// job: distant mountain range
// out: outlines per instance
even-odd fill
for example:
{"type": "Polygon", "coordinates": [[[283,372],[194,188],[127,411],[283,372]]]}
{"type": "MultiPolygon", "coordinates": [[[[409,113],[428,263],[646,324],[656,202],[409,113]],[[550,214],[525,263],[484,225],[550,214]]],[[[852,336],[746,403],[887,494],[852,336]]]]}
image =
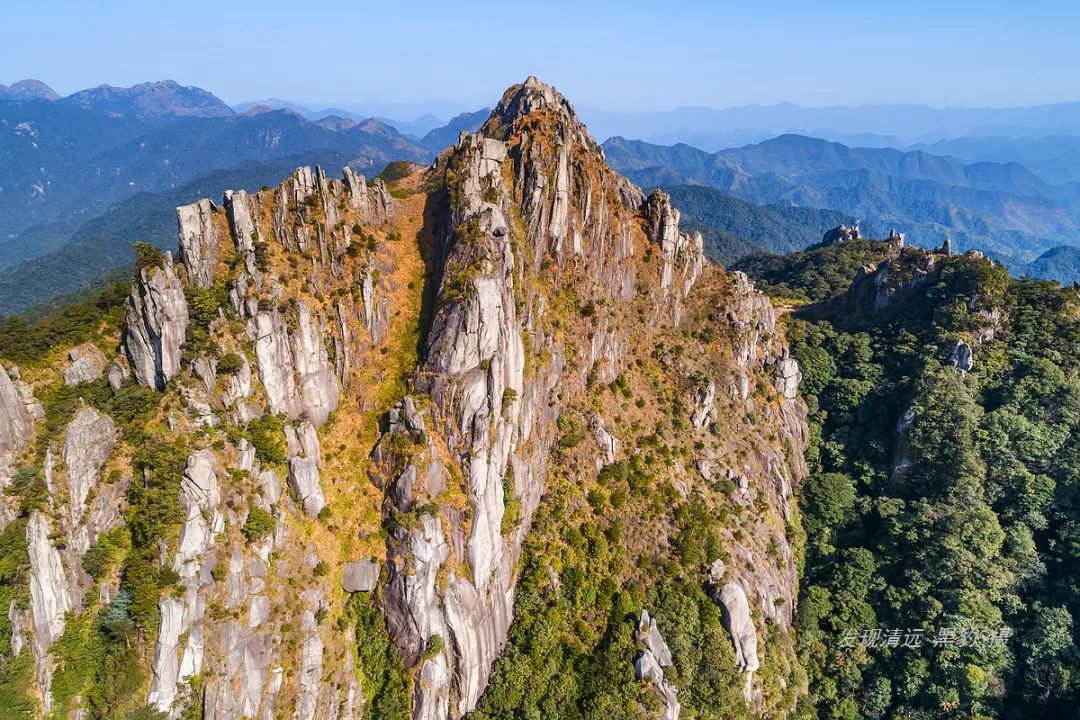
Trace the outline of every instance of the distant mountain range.
{"type": "MultiPolygon", "coordinates": [[[[682,137],[705,131],[740,146],[711,153],[685,144],[663,145],[613,136],[604,146],[610,164],[647,189],[657,185],[671,191],[689,226],[703,231],[710,256],[727,264],[752,251],[787,252],[813,244],[828,227],[861,219],[864,227],[883,233],[894,226],[918,244],[935,245],[950,236],[957,248],[980,247],[1015,270],[1068,280],[1076,264],[1068,247],[1080,243],[1080,105],[990,110],[912,108],[804,108],[782,105],[769,108],[684,109],[667,113],[621,114],[583,111],[601,138],[613,129],[646,137],[682,137]],[[875,147],[857,147],[796,135],[770,136],[771,130],[797,121],[830,137],[849,137],[875,147]],[[1059,135],[1007,137],[1010,127],[1059,129],[1059,135]],[[948,135],[975,128],[986,133],[965,138],[948,135]],[[919,134],[924,142],[898,150],[883,145],[901,146],[919,134]]],[[[455,103],[337,103],[317,109],[277,98],[231,106],[208,91],[169,80],[123,88],[103,85],[61,97],[42,81],[24,80],[0,88],[0,314],[17,311],[98,280],[129,260],[128,248],[136,239],[171,244],[171,228],[146,222],[137,209],[187,202],[195,188],[271,183],[300,163],[349,164],[371,176],[393,159],[425,163],[487,119],[490,110],[464,111],[455,103]]]]}
{"type": "Polygon", "coordinates": [[[301,165],[321,165],[328,168],[341,168],[348,164],[361,171],[352,152],[338,150],[322,150],[265,161],[247,160],[234,167],[212,171],[199,175],[176,187],[154,193],[140,193],[116,202],[104,213],[85,222],[72,233],[68,242],[61,248],[0,270],[0,317],[47,305],[54,298],[59,298],[109,279],[132,263],[132,245],[135,240],[152,243],[164,249],[175,250],[177,234],[175,208],[203,197],[220,199],[226,189],[245,189],[253,192],[265,185],[273,185],[301,165]]]}
{"type": "Polygon", "coordinates": [[[432,152],[381,121],[327,118],[316,123],[286,109],[238,114],[210,93],[168,81],[125,88],[98,87],[58,100],[26,99],[0,101],[0,267],[39,256],[63,246],[77,228],[124,198],[143,192],[154,193],[178,188],[197,175],[252,160],[265,161],[316,151],[345,151],[370,175],[392,160],[430,161],[432,152]]]}
{"type": "Polygon", "coordinates": [[[937,155],[946,155],[970,162],[1019,162],[1045,182],[1052,184],[1075,183],[1080,181],[1080,135],[1048,135],[1050,136],[1010,138],[981,136],[962,137],[911,146],[908,150],[922,150],[937,155]]]}
{"type": "Polygon", "coordinates": [[[581,113],[593,133],[599,138],[618,136],[638,138],[657,144],[686,143],[712,151],[757,142],[765,138],[787,133],[809,135],[858,144],[900,146],[966,136],[1001,137],[1037,137],[1049,135],[1080,135],[1080,102],[1036,106],[1003,108],[932,107],[900,104],[894,105],[807,107],[787,103],[726,108],[689,107],[649,112],[621,112],[582,108],[581,113]]]}
{"type": "Polygon", "coordinates": [[[965,162],[920,151],[905,152],[892,149],[855,148],[803,136],[785,135],[755,145],[709,153],[686,145],[662,146],[615,137],[603,144],[608,160],[615,168],[644,187],[697,184],[715,187],[751,203],[836,210],[859,218],[880,228],[897,228],[917,244],[934,247],[950,237],[956,249],[977,248],[990,252],[1015,267],[1027,263],[1054,246],[1080,244],[1080,195],[1074,185],[1050,185],[1016,162],[965,162]]]}
{"type": "Polygon", "coordinates": [[[374,117],[395,128],[404,135],[419,138],[447,123],[446,117],[460,113],[464,105],[444,102],[420,103],[367,103],[321,106],[321,109],[281,98],[268,98],[263,100],[246,102],[231,106],[234,111],[242,113],[259,106],[277,109],[289,109],[311,120],[318,120],[327,116],[337,116],[359,120],[374,117]]]}
{"type": "MultiPolygon", "coordinates": [[[[717,189],[701,185],[678,185],[663,188],[670,194],[672,204],[681,212],[682,227],[687,231],[700,231],[704,238],[706,256],[725,265],[731,265],[748,254],[759,252],[783,254],[801,250],[820,241],[824,232],[841,224],[853,225],[857,218],[839,211],[772,205],[763,206],[750,203],[717,189]]],[[[879,231],[875,228],[864,226],[864,231],[873,234],[879,231]]]]}

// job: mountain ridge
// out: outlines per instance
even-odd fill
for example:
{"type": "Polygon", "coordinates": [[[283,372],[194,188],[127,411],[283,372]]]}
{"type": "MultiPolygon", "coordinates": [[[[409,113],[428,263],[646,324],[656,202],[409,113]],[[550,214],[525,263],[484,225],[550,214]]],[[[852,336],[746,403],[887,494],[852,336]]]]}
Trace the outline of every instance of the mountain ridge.
{"type": "Polygon", "coordinates": [[[56,346],[42,357],[36,329],[7,323],[0,332],[0,353],[25,367],[0,366],[0,422],[10,422],[13,447],[0,446],[13,494],[2,496],[3,567],[21,551],[30,557],[0,589],[17,602],[0,666],[12,706],[93,717],[151,709],[178,718],[187,707],[223,719],[290,713],[452,720],[510,713],[566,717],[587,705],[679,713],[792,714],[806,684],[801,680],[791,632],[797,591],[797,516],[792,489],[802,481],[806,408],[797,400],[798,368],[788,356],[772,305],[741,275],[727,273],[702,258],[702,237],[679,230],[679,212],[660,191],[647,196],[606,165],[595,141],[560,94],[534,78],[510,88],[479,132],[464,136],[432,165],[388,184],[301,167],[277,187],[178,207],[176,257],[144,247],[122,312],[94,304],[81,319],[43,327],[56,346]],[[737,497],[726,458],[739,458],[737,497]]]}
{"type": "Polygon", "coordinates": [[[671,185],[690,182],[714,186],[757,204],[789,204],[802,207],[838,209],[871,222],[876,226],[897,226],[915,243],[933,248],[950,237],[959,250],[977,246],[1022,264],[1048,248],[1080,238],[1080,209],[1068,186],[1050,186],[1016,163],[964,163],[950,158],[889,149],[853,148],[821,140],[789,135],[747,147],[710,153],[685,145],[667,147],[615,138],[604,144],[610,161],[637,182],[652,185],[671,185]]]}

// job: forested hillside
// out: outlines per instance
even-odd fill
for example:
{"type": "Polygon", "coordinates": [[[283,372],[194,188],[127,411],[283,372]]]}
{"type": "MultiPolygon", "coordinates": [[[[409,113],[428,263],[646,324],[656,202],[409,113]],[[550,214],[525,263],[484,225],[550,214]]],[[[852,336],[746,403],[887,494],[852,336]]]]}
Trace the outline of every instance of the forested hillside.
{"type": "Polygon", "coordinates": [[[797,627],[800,654],[809,674],[809,713],[832,718],[938,717],[1067,718],[1075,713],[1080,665],[1074,619],[1080,611],[1080,531],[1076,521],[1080,469],[1080,304],[1075,293],[1049,282],[1011,279],[1003,269],[976,255],[948,256],[910,248],[882,256],[880,246],[831,246],[744,266],[782,296],[816,300],[789,319],[788,336],[805,375],[802,389],[811,414],[810,476],[799,494],[808,540],[797,627]]]}

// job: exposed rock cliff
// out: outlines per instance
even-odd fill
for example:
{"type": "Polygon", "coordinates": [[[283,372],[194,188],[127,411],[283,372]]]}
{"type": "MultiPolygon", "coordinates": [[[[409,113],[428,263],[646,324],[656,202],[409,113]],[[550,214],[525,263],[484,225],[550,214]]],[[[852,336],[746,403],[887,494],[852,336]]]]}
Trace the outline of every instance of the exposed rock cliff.
{"type": "Polygon", "coordinates": [[[177,208],[180,258],[186,269],[189,281],[195,286],[206,289],[212,286],[220,251],[212,216],[212,205],[208,199],[202,199],[195,203],[177,208]]]}
{"type": "Polygon", "coordinates": [[[45,709],[50,710],[52,705],[50,688],[55,665],[50,649],[52,644],[62,635],[65,625],[65,615],[72,607],[69,591],[59,554],[49,539],[50,532],[48,522],[42,514],[34,512],[31,516],[26,529],[26,542],[30,565],[30,593],[33,624],[33,647],[36,669],[35,676],[45,709]]]}
{"type": "Polygon", "coordinates": [[[162,266],[143,268],[133,286],[125,317],[126,329],[124,344],[136,377],[140,383],[161,390],[180,370],[181,346],[185,339],[189,318],[186,299],[170,255],[166,254],[162,266]]]}
{"type": "MultiPolygon", "coordinates": [[[[218,720],[289,717],[317,720],[375,717],[393,707],[429,720],[459,719],[479,708],[499,660],[518,648],[510,637],[523,566],[543,563],[544,603],[579,589],[581,578],[527,544],[601,511],[602,498],[624,496],[607,511],[633,531],[607,578],[642,610],[672,561],[719,625],[705,567],[718,558],[682,558],[687,513],[739,521],[710,520],[708,551],[724,555],[714,582],[742,593],[731,649],[711,651],[763,714],[784,715],[791,707],[769,690],[796,680],[790,631],[798,581],[788,530],[798,524],[790,499],[804,472],[805,411],[796,395],[801,372],[785,349],[772,306],[746,279],[705,263],[700,235],[680,232],[678,212],[664,193],[645,194],[607,167],[601,150],[564,97],[532,77],[508,90],[479,133],[464,136],[432,165],[388,186],[345,170],[341,180],[301,167],[275,190],[227,192],[220,207],[206,199],[178,209],[180,255],[140,269],[127,304],[122,345],[139,388],[128,384],[123,357],[108,364],[109,401],[92,392],[38,444],[49,506],[30,518],[33,636],[40,688],[50,685],[50,648],[63,632],[65,612],[82,623],[140,592],[128,643],[153,638],[137,700],[176,719],[191,709],[218,720]],[[535,524],[546,503],[571,503],[562,519],[535,524]],[[128,518],[128,546],[113,532],[128,518]],[[614,478],[630,492],[601,487],[614,478]]],[[[658,610],[630,628],[620,682],[670,720],[702,711],[675,671],[688,642],[673,617],[658,610]]],[[[32,444],[34,415],[6,374],[0,373],[0,420],[11,458],[32,444]]],[[[69,380],[102,384],[107,358],[93,356],[69,380]]],[[[85,687],[64,699],[66,712],[91,713],[85,687]]],[[[606,610],[566,619],[594,633],[606,610]]],[[[608,545],[607,534],[583,526],[580,536],[608,545]]]]}
{"type": "Polygon", "coordinates": [[[33,429],[33,418],[4,367],[0,364],[0,455],[12,453],[19,450],[27,444],[33,429]]]}

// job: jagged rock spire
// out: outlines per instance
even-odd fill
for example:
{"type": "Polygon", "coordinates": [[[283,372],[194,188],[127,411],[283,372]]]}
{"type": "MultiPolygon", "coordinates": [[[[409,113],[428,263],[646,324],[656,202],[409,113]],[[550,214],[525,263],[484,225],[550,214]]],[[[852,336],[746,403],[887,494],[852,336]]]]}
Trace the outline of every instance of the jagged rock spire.
{"type": "Polygon", "coordinates": [[[575,112],[572,103],[561,94],[552,86],[545,83],[534,76],[530,76],[522,83],[516,84],[507,89],[502,98],[480,131],[481,135],[507,141],[518,125],[520,121],[538,112],[548,112],[561,116],[562,124],[571,133],[562,133],[566,137],[570,137],[603,157],[602,150],[575,112]]]}
{"type": "Polygon", "coordinates": [[[553,87],[530,75],[523,83],[516,84],[507,89],[499,103],[493,111],[491,118],[501,120],[507,125],[512,125],[515,120],[538,110],[550,110],[563,113],[572,118],[578,118],[572,104],[553,87]]]}

